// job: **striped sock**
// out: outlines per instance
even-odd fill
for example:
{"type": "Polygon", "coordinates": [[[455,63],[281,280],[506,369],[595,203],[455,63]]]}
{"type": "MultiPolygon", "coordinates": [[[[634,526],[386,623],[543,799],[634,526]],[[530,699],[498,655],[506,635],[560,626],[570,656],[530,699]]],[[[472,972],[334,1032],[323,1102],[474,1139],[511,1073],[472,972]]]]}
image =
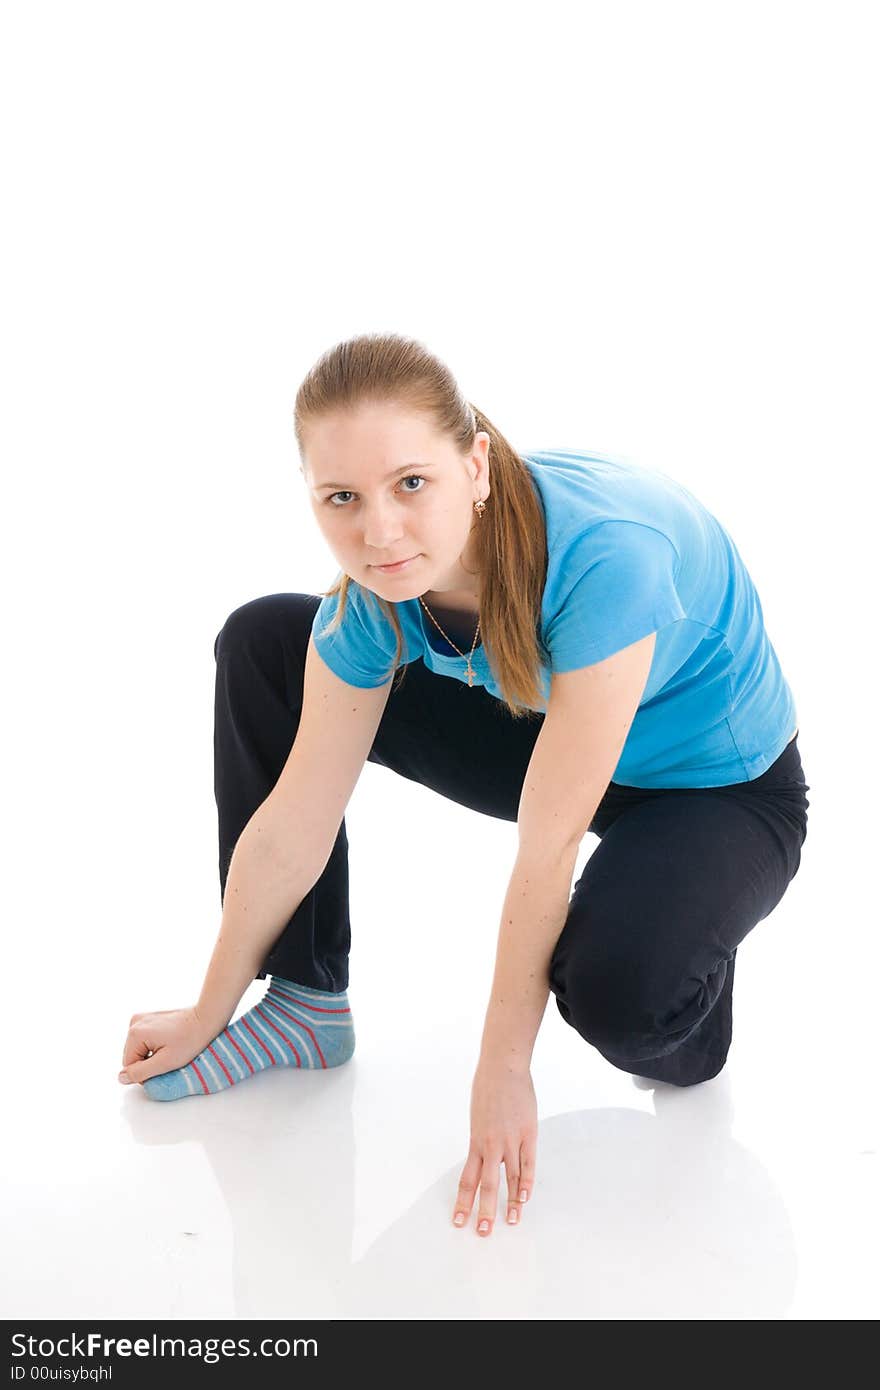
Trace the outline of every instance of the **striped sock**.
{"type": "Polygon", "coordinates": [[[197,1057],[181,1068],[144,1080],[143,1089],[152,1100],[173,1100],[184,1096],[210,1094],[229,1087],[270,1066],[289,1066],[307,1069],[329,1068],[341,1065],[354,1054],[355,1035],[346,992],[334,993],[312,989],[274,975],[263,1000],[225,1028],[197,1057]]]}

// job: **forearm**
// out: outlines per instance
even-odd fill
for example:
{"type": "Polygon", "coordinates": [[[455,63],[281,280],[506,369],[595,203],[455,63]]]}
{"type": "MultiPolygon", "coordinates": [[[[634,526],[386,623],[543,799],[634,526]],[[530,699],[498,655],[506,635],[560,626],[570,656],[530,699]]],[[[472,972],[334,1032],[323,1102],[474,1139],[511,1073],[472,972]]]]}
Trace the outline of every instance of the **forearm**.
{"type": "Polygon", "coordinates": [[[553,951],[567,918],[577,847],[553,857],[520,848],[503,905],[492,989],[482,1037],[481,1060],[503,1064],[513,1070],[528,1070],[549,994],[549,972],[553,951]]]}
{"type": "Polygon", "coordinates": [[[310,852],[297,853],[295,838],[285,828],[270,798],[259,807],[241,833],[231,859],[224,893],[223,910],[219,932],[196,1008],[213,1035],[225,1028],[244,992],[255,977],[270,950],[324,868],[324,862],[317,867],[310,852]],[[293,853],[288,841],[294,840],[293,853]]]}

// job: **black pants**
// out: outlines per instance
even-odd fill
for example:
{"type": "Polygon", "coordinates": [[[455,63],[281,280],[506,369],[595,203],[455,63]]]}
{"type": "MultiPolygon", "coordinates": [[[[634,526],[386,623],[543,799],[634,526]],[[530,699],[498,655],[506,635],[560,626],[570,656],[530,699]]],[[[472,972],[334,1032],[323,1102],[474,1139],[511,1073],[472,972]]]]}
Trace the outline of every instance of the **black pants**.
{"type": "MultiPolygon", "coordinates": [[[[796,738],[757,780],[713,788],[642,789],[610,783],[589,828],[600,840],[573,889],[567,919],[552,956],[549,984],[563,1018],[614,1065],[626,1071],[684,1086],[705,1080],[722,1070],[731,1041],[733,972],[737,948],[749,931],[775,908],[799,867],[807,826],[806,785],[796,738]]],[[[282,593],[256,599],[231,612],[215,642],[216,685],[214,741],[222,900],[232,852],[244,826],[275,785],[295,738],[301,707],[306,647],[320,596],[282,593]]],[[[399,689],[392,690],[368,759],[478,812],[515,822],[524,775],[544,717],[513,719],[504,705],[480,688],[432,673],[421,660],[410,663],[399,689]]],[[[347,988],[350,935],[347,836],[343,819],[328,864],[267,956],[257,978],[275,973],[314,988],[338,992],[347,988]]],[[[499,882],[499,909],[507,885],[499,882]]]]}

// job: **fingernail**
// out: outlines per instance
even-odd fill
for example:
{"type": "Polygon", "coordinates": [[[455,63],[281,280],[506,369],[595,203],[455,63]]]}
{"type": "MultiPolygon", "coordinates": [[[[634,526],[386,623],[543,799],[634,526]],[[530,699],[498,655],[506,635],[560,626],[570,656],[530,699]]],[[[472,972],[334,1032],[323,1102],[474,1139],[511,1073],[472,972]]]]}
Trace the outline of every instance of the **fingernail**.
{"type": "Polygon", "coordinates": [[[127,1074],[124,1071],[119,1073],[118,1080],[125,1084],[129,1084],[130,1080],[127,1074]]]}
{"type": "Polygon", "coordinates": [[[485,1219],[479,1223],[478,1227],[478,1231],[482,1233],[487,1232],[489,1228],[489,1221],[485,1219]]]}
{"type": "Polygon", "coordinates": [[[459,1212],[454,1215],[454,1224],[457,1226],[461,1226],[465,1220],[464,1213],[459,1212]]]}
{"type": "Polygon", "coordinates": [[[508,1215],[508,1224],[516,1224],[518,1217],[516,1208],[512,1208],[508,1215]]]}
{"type": "Polygon", "coordinates": [[[520,1201],[524,1203],[527,1199],[528,1195],[527,1189],[522,1189],[520,1193],[520,1201]]]}

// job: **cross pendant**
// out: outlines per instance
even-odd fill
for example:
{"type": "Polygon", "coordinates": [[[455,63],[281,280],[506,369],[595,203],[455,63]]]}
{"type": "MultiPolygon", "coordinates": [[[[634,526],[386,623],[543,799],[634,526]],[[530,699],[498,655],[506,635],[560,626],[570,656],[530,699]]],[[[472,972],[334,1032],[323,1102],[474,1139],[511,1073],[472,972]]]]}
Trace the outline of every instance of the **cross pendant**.
{"type": "Polygon", "coordinates": [[[472,687],[473,683],[473,679],[474,673],[471,667],[469,661],[468,663],[467,669],[468,683],[469,687],[472,687]]]}

